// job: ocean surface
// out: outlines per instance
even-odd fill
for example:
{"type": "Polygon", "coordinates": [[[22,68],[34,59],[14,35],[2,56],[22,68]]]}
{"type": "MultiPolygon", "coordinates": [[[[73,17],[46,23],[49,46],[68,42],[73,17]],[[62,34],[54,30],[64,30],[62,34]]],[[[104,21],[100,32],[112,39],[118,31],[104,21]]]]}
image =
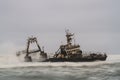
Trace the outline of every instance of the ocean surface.
{"type": "Polygon", "coordinates": [[[87,62],[75,62],[77,63],[69,62],[52,63],[50,62],[32,62],[26,63],[21,61],[14,55],[1,55],[0,58],[0,80],[120,80],[120,55],[108,55],[107,61],[103,61],[87,62]]]}

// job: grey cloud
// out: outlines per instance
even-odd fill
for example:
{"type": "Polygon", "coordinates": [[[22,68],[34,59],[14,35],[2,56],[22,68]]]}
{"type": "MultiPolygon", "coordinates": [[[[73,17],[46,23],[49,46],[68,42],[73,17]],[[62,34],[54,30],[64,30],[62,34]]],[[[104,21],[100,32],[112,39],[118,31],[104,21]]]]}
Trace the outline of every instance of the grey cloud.
{"type": "Polygon", "coordinates": [[[23,46],[27,37],[33,35],[38,36],[39,40],[40,40],[41,44],[47,46],[46,50],[54,51],[56,48],[56,46],[59,46],[61,42],[65,40],[64,33],[65,28],[69,28],[72,32],[76,33],[77,42],[81,44],[82,49],[87,50],[92,50],[104,51],[112,53],[119,53],[118,45],[120,44],[119,39],[120,41],[120,36],[119,38],[120,32],[120,19],[119,0],[114,0],[116,1],[110,0],[74,0],[76,1],[70,0],[20,0],[1,0],[0,3],[0,34],[1,38],[0,41],[1,43],[9,41],[17,46],[23,46]]]}

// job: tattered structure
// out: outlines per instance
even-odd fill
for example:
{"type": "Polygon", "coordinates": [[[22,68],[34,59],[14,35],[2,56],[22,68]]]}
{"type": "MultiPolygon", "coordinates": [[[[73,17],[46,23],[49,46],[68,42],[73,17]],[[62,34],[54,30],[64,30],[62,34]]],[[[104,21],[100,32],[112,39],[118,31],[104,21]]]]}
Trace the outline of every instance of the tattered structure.
{"type": "MultiPolygon", "coordinates": [[[[91,53],[85,56],[84,55],[82,52],[81,48],[80,50],[80,46],[79,44],[77,45],[74,43],[73,45],[73,40],[72,42],[74,34],[70,33],[69,30],[66,30],[66,35],[67,43],[64,45],[60,45],[59,49],[57,50],[52,58],[48,58],[47,56],[47,52],[46,54],[43,49],[42,51],[37,41],[37,38],[35,37],[28,38],[27,43],[27,48],[25,52],[24,60],[27,62],[31,62],[33,61],[31,53],[32,54],[36,54],[34,53],[39,52],[39,55],[37,56],[40,56],[39,59],[42,58],[40,57],[45,58],[41,61],[48,62],[67,62],[65,61],[69,62],[73,62],[88,61],[86,62],[90,61],[94,61],[99,60],[103,61],[106,60],[107,56],[106,54],[101,54],[101,53],[99,54],[95,53],[91,53]],[[29,47],[31,43],[36,43],[36,44],[38,48],[37,50],[29,50],[29,47]]],[[[21,54],[17,54],[18,56],[21,54]]]]}

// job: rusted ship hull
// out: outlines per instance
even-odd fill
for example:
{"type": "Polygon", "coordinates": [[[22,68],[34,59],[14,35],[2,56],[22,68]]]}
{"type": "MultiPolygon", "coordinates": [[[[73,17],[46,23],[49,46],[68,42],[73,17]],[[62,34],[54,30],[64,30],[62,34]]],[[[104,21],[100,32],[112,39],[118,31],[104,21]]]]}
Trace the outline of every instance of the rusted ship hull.
{"type": "Polygon", "coordinates": [[[50,58],[44,61],[45,62],[86,62],[99,61],[104,61],[108,58],[106,57],[102,57],[98,58],[75,58],[71,59],[61,58],[50,58]]]}
{"type": "Polygon", "coordinates": [[[105,61],[107,58],[107,56],[98,57],[92,58],[90,56],[79,58],[69,58],[71,59],[65,58],[57,58],[51,57],[53,58],[42,59],[41,57],[37,57],[37,54],[36,56],[34,55],[30,55],[30,56],[26,58],[25,55],[21,54],[19,57],[21,56],[22,60],[21,58],[21,61],[30,62],[87,62],[100,61],[105,61]],[[23,55],[23,56],[22,57],[22,55],[23,55]]]}

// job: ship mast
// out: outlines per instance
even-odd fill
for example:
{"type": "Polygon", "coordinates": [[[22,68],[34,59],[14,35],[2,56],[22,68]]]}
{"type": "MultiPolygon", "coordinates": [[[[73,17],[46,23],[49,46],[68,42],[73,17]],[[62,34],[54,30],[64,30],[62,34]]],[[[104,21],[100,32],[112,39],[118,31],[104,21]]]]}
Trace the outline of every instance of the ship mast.
{"type": "Polygon", "coordinates": [[[72,45],[72,36],[74,36],[74,34],[70,33],[69,30],[66,30],[66,35],[67,41],[67,45],[70,46],[72,45]]]}

